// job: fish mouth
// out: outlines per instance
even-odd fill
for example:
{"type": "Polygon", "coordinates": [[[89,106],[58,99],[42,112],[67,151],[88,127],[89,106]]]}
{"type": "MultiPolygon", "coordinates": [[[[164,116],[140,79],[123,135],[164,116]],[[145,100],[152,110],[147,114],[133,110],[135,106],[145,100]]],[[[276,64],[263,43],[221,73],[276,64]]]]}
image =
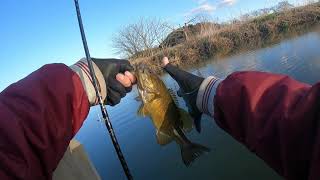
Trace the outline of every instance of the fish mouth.
{"type": "Polygon", "coordinates": [[[143,88],[142,82],[138,76],[137,77],[137,84],[138,90],[142,90],[143,88]]]}

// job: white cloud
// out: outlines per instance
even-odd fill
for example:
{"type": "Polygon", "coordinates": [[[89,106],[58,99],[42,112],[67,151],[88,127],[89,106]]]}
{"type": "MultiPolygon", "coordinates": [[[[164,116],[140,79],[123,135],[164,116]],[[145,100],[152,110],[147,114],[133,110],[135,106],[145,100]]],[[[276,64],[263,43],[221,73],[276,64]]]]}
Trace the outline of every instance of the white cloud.
{"type": "Polygon", "coordinates": [[[236,2],[236,0],[223,0],[219,3],[219,7],[226,6],[231,6],[235,4],[236,2]]]}
{"type": "Polygon", "coordinates": [[[202,4],[207,3],[207,0],[195,0],[197,3],[201,5],[202,4]]]}
{"type": "Polygon", "coordinates": [[[212,14],[216,9],[221,8],[227,6],[231,6],[235,4],[237,0],[222,0],[214,5],[213,6],[210,2],[209,4],[209,0],[194,0],[198,5],[198,6],[190,10],[189,12],[185,13],[185,17],[188,17],[193,16],[197,14],[212,14]]]}
{"type": "Polygon", "coordinates": [[[210,13],[216,9],[217,8],[209,4],[203,4],[195,8],[190,11],[192,14],[197,13],[203,12],[210,13]]]}
{"type": "Polygon", "coordinates": [[[186,12],[186,16],[190,16],[201,13],[209,13],[209,14],[213,12],[215,9],[216,11],[216,7],[212,5],[208,4],[210,3],[204,3],[206,4],[201,4],[201,5],[197,7],[192,9],[187,13],[186,12]]]}

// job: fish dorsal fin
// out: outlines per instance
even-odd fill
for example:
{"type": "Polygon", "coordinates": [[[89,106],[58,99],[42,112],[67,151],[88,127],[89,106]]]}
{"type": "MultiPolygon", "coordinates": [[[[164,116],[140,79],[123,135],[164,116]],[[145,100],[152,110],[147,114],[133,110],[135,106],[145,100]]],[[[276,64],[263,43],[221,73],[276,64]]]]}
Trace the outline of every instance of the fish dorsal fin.
{"type": "Polygon", "coordinates": [[[145,104],[141,104],[139,108],[138,107],[137,115],[141,117],[145,117],[149,115],[149,114],[144,105],[145,104]]]}
{"type": "Polygon", "coordinates": [[[173,139],[172,137],[158,130],[157,129],[156,135],[157,139],[157,143],[160,145],[166,145],[170,143],[173,139]]]}
{"type": "Polygon", "coordinates": [[[173,90],[169,88],[168,91],[172,98],[174,102],[178,107],[179,104],[178,99],[174,91],[175,90],[173,90]]]}
{"type": "Polygon", "coordinates": [[[186,132],[190,132],[192,130],[193,126],[193,120],[189,113],[187,112],[183,109],[179,108],[180,118],[180,119],[182,123],[182,129],[186,132]]]}

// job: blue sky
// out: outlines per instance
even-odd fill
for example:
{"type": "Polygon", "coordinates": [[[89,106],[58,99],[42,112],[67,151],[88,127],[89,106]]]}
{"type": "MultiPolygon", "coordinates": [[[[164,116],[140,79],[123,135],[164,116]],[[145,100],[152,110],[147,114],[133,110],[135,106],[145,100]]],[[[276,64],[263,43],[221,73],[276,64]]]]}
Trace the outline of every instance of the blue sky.
{"type": "MultiPolygon", "coordinates": [[[[73,0],[0,0],[0,60],[1,64],[0,77],[0,91],[12,83],[24,77],[45,64],[52,63],[63,63],[70,65],[85,55],[84,54],[76,17],[73,0]]],[[[115,1],[107,0],[79,0],[81,8],[87,38],[92,57],[119,57],[112,48],[111,40],[113,36],[119,29],[127,24],[132,23],[143,17],[157,17],[167,21],[174,25],[183,24],[188,17],[200,11],[207,11],[214,17],[222,21],[235,17],[242,13],[274,5],[279,0],[161,0],[157,1],[151,0],[119,0],[115,1]]],[[[291,0],[290,3],[299,3],[299,0],[291,0]]]]}

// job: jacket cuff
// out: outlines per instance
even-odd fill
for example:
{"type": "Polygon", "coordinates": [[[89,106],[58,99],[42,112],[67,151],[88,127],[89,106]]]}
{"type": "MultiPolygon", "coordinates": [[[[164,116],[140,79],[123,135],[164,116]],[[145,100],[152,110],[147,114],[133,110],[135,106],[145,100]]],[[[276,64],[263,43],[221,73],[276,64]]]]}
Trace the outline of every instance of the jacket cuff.
{"type": "MultiPolygon", "coordinates": [[[[86,58],[82,58],[82,59],[78,61],[78,62],[71,66],[70,67],[80,78],[82,82],[82,84],[86,92],[91,106],[97,105],[99,103],[96,94],[92,79],[90,75],[90,72],[86,58]]],[[[98,88],[102,97],[103,101],[104,101],[107,95],[106,85],[105,80],[102,73],[99,68],[98,68],[94,62],[92,62],[94,69],[97,81],[98,88]]]]}
{"type": "Polygon", "coordinates": [[[214,98],[215,93],[218,86],[222,80],[218,78],[213,76],[210,76],[204,80],[200,86],[197,96],[196,104],[199,110],[204,113],[209,114],[207,115],[213,116],[213,112],[214,110],[213,106],[214,98]]]}

